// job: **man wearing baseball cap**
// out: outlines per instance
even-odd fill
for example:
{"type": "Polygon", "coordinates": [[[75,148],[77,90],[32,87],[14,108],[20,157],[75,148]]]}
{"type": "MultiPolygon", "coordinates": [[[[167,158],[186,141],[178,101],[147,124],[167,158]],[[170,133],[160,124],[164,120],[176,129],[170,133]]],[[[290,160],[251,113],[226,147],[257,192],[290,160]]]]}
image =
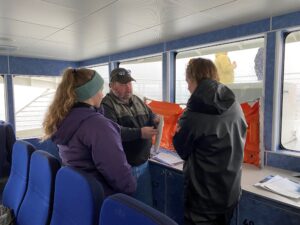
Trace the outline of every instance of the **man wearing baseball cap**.
{"type": "Polygon", "coordinates": [[[102,101],[102,105],[104,110],[104,115],[120,125],[121,131],[122,144],[127,158],[128,163],[132,166],[132,173],[137,179],[137,191],[133,196],[151,206],[152,204],[152,198],[151,179],[148,164],[148,159],[150,155],[150,149],[152,145],[152,137],[159,132],[155,128],[159,121],[159,118],[151,110],[140,98],[133,94],[132,83],[135,79],[131,75],[131,71],[124,68],[115,68],[110,74],[110,84],[109,82],[110,91],[104,98],[102,101]]]}

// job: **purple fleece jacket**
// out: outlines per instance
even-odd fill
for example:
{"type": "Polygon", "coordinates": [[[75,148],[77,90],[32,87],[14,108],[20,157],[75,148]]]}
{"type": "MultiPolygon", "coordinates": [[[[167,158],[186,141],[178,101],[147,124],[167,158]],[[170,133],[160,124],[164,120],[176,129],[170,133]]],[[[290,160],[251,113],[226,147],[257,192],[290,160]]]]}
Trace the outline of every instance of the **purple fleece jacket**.
{"type": "Polygon", "coordinates": [[[102,183],[104,190],[106,196],[119,192],[127,194],[132,194],[136,188],[136,181],[131,172],[131,167],[127,162],[125,154],[123,150],[120,134],[120,129],[118,125],[106,118],[94,108],[84,106],[86,107],[74,107],[60,125],[57,131],[53,136],[52,139],[58,146],[63,165],[75,167],[93,175],[102,183]]]}

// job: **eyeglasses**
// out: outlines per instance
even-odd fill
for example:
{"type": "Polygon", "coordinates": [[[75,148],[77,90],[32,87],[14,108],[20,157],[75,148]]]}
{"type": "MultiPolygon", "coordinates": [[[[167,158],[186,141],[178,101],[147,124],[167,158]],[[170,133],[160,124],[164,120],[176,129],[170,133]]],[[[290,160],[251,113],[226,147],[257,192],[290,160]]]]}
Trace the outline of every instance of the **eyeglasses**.
{"type": "Polygon", "coordinates": [[[128,74],[129,75],[131,75],[131,70],[121,70],[123,71],[119,71],[117,74],[117,75],[124,76],[128,74]]]}

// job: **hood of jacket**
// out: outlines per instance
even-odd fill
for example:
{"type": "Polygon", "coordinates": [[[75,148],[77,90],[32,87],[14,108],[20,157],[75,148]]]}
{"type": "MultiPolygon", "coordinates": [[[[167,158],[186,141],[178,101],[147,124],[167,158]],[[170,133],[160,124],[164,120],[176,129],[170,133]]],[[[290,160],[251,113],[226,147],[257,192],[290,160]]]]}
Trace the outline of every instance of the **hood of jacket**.
{"type": "Polygon", "coordinates": [[[56,144],[65,145],[66,145],[79,128],[84,121],[91,117],[99,114],[100,112],[95,108],[91,106],[82,106],[82,105],[77,107],[73,107],[69,113],[61,123],[58,127],[57,131],[56,131],[52,137],[52,142],[53,140],[56,144]]]}
{"type": "Polygon", "coordinates": [[[220,115],[228,110],[232,106],[235,101],[235,96],[233,92],[226,86],[222,84],[217,81],[209,79],[203,79],[200,83],[189,99],[187,105],[187,109],[192,112],[197,112],[207,114],[220,115]]]}

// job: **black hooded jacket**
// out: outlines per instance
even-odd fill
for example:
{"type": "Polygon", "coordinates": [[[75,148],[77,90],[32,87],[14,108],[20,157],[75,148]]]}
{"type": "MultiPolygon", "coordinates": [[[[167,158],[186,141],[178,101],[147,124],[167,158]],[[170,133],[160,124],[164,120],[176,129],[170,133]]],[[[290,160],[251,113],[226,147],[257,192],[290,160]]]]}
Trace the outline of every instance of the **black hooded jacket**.
{"type": "Polygon", "coordinates": [[[214,80],[206,79],[201,82],[188,101],[186,109],[179,121],[180,130],[175,135],[173,141],[174,147],[181,158],[185,160],[183,171],[185,180],[184,186],[185,204],[185,210],[200,214],[221,213],[225,213],[227,209],[233,206],[238,202],[241,192],[241,170],[247,125],[242,110],[233,93],[228,87],[214,80]]]}

